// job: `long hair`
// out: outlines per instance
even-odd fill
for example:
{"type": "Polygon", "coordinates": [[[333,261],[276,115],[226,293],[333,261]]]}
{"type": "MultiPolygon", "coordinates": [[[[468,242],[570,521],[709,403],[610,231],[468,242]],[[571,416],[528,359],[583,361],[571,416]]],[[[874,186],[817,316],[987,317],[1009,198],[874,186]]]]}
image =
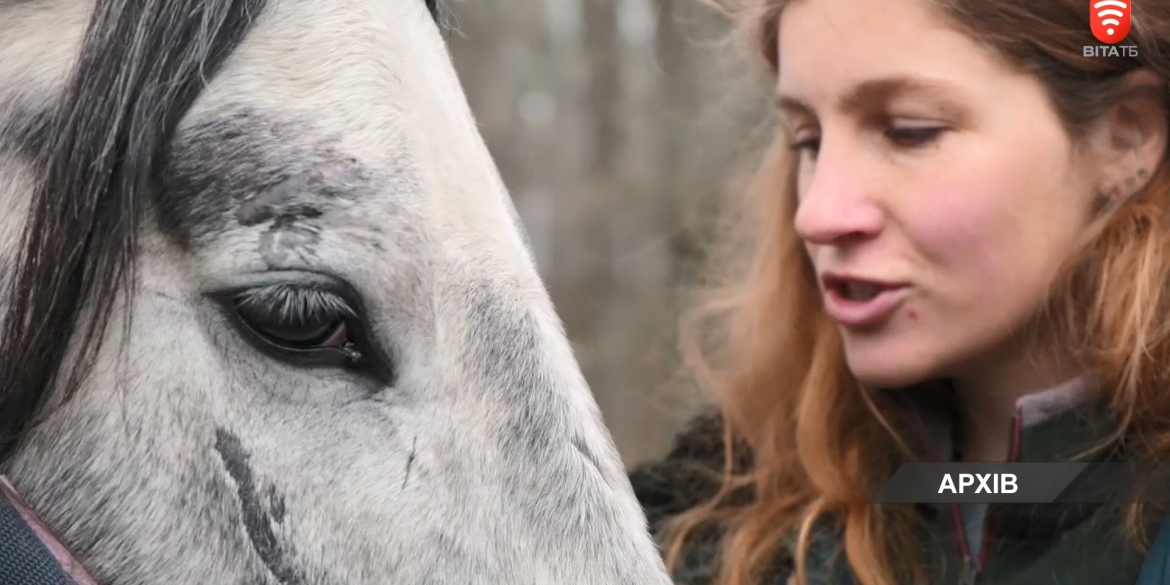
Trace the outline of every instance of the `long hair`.
{"type": "Polygon", "coordinates": [[[82,43],[76,67],[63,94],[39,127],[22,138],[40,143],[22,145],[26,155],[32,153],[39,177],[19,249],[6,287],[7,307],[0,319],[0,462],[5,460],[25,432],[43,412],[54,390],[66,400],[91,368],[115,302],[131,300],[136,235],[169,140],[187,109],[250,28],[266,0],[168,0],[160,3],[135,0],[98,0],[82,43]]]}
{"type": "MultiPolygon", "coordinates": [[[[754,585],[792,538],[798,583],[806,582],[805,562],[815,526],[829,520],[841,531],[846,557],[863,585],[884,585],[923,580],[915,513],[909,505],[871,506],[869,497],[910,454],[896,424],[897,406],[861,389],[848,370],[838,332],[823,311],[814,272],[793,225],[796,208],[794,162],[779,141],[768,150],[749,184],[732,233],[748,235],[722,245],[733,255],[752,250],[744,269],[717,281],[682,322],[681,334],[687,365],[720,406],[726,453],[721,490],[710,500],[680,515],[672,525],[667,548],[668,564],[674,566],[697,529],[716,525],[722,534],[718,585],[754,585]],[[746,443],[754,466],[745,471],[735,468],[733,446],[746,443]],[[746,490],[754,496],[748,501],[733,496],[746,490]]],[[[1170,456],[1170,392],[1170,334],[1170,163],[1163,159],[1142,192],[1094,225],[1053,286],[1050,306],[1042,307],[1045,318],[1097,373],[1118,425],[1116,437],[1141,436],[1137,443],[1151,455],[1170,456]]],[[[1170,7],[1166,2],[1135,2],[1130,40],[1137,46],[1139,58],[1085,57],[1082,46],[1091,43],[1088,8],[1083,0],[935,0],[934,4],[957,29],[996,51],[1008,66],[1033,75],[1047,88],[1051,103],[1072,138],[1080,138],[1121,96],[1121,78],[1142,67],[1153,72],[1163,81],[1161,99],[1170,113],[1170,7]]],[[[752,0],[734,10],[769,74],[777,74],[778,20],[788,0],[752,0]]],[[[1140,510],[1134,508],[1126,522],[1129,534],[1140,542],[1140,510]]],[[[737,266],[717,253],[720,266],[737,266]]]]}

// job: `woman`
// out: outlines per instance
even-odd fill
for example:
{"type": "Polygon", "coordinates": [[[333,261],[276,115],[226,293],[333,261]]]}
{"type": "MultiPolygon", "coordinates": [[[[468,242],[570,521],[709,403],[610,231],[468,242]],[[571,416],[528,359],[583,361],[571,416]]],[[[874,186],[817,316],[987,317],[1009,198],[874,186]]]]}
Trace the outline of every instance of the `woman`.
{"type": "Polygon", "coordinates": [[[1098,57],[1086,0],[765,0],[768,4],[744,12],[776,82],[776,142],[753,187],[754,257],[746,278],[708,306],[727,311],[713,346],[708,336],[692,346],[719,349],[696,364],[714,389],[721,416],[697,422],[665,460],[633,471],[632,479],[680,583],[748,585],[794,582],[812,585],[932,583],[1132,585],[1151,533],[1166,512],[1149,506],[1091,505],[877,506],[869,498],[900,464],[910,461],[1034,461],[1166,458],[1170,455],[1170,175],[1167,142],[1170,101],[1170,1],[1135,0],[1127,42],[1138,56],[1098,57]]]}

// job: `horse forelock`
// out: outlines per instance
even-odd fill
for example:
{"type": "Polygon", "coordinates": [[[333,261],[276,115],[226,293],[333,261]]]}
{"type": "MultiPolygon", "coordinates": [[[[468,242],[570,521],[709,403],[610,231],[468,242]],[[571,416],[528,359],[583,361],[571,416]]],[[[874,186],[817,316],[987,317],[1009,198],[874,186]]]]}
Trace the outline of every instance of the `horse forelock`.
{"type": "MultiPolygon", "coordinates": [[[[130,293],[137,230],[150,194],[151,180],[174,128],[208,81],[246,33],[266,0],[184,0],[142,3],[131,0],[97,0],[71,74],[49,106],[29,112],[5,112],[5,120],[27,120],[8,133],[40,172],[18,250],[9,260],[11,267],[0,349],[0,461],[7,454],[48,401],[50,388],[58,387],[67,397],[90,368],[118,292],[130,293]],[[64,364],[68,343],[77,329],[82,333],[76,343],[82,349],[76,364],[64,364]],[[64,370],[70,376],[56,385],[55,377],[64,370]],[[82,308],[88,306],[89,318],[82,320],[82,308]]],[[[33,15],[61,10],[76,15],[77,4],[30,2],[23,7],[33,15]]],[[[36,69],[36,47],[27,47],[28,69],[36,69]]]]}

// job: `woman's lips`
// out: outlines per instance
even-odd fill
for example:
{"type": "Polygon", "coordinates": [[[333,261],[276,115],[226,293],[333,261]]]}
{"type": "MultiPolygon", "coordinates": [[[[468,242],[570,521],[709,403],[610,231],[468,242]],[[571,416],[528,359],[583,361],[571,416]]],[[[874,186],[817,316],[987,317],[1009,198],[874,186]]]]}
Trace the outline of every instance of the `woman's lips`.
{"type": "Polygon", "coordinates": [[[833,275],[826,275],[823,279],[825,291],[825,311],[834,319],[846,327],[858,329],[869,328],[879,325],[888,319],[907,297],[908,287],[904,284],[833,275]],[[864,290],[871,294],[866,294],[864,299],[857,298],[856,294],[848,294],[851,290],[855,293],[859,290],[864,290]]]}

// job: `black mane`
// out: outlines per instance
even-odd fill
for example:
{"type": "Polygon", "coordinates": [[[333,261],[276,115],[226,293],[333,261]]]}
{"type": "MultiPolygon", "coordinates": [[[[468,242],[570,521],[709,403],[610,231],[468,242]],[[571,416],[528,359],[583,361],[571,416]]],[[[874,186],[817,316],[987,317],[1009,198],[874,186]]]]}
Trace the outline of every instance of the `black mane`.
{"type": "Polygon", "coordinates": [[[48,401],[50,388],[59,387],[67,399],[91,368],[117,297],[131,301],[137,230],[155,184],[155,174],[177,125],[209,80],[246,35],[267,0],[98,0],[81,46],[77,67],[58,102],[40,127],[23,137],[22,152],[33,153],[40,180],[32,200],[22,242],[8,280],[9,303],[0,322],[0,462],[6,459],[48,401]],[[66,363],[67,344],[72,340],[82,348],[76,362],[66,363]]]}

